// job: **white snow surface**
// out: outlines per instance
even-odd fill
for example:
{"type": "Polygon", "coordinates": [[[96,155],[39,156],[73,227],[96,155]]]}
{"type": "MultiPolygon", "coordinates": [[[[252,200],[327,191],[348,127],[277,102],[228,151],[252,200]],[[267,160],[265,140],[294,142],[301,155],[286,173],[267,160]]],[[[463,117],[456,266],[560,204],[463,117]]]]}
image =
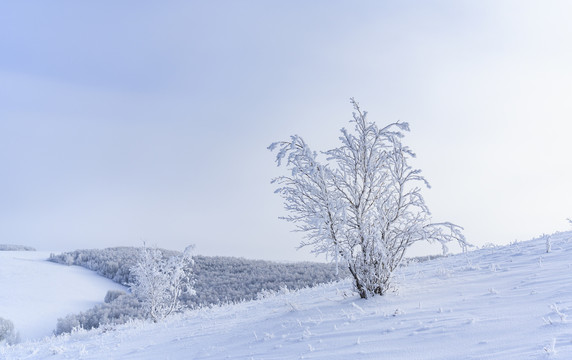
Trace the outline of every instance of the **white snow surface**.
{"type": "Polygon", "coordinates": [[[0,358],[9,359],[555,359],[572,359],[572,232],[552,235],[550,254],[546,252],[546,241],[542,238],[501,247],[492,247],[422,263],[413,263],[401,269],[396,277],[399,292],[362,301],[351,289],[351,282],[345,281],[293,292],[285,292],[259,300],[224,306],[192,310],[157,324],[139,321],[128,324],[89,331],[78,331],[68,335],[48,338],[38,341],[0,347],[0,358]]]}
{"type": "Polygon", "coordinates": [[[50,252],[16,251],[0,251],[0,316],[13,322],[16,331],[18,331],[22,340],[33,339],[39,339],[46,336],[51,336],[56,327],[57,319],[72,313],[77,313],[88,309],[103,301],[108,289],[126,289],[116,283],[82,267],[61,265],[47,261],[50,252]]]}

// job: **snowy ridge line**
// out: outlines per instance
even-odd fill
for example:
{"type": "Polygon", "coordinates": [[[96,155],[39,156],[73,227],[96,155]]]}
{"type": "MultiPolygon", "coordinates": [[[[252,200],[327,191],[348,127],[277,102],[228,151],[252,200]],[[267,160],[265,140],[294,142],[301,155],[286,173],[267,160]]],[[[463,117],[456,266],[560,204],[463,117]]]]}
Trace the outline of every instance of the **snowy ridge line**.
{"type": "Polygon", "coordinates": [[[347,280],[296,291],[286,291],[270,294],[260,299],[233,305],[223,305],[197,309],[171,317],[159,324],[142,321],[90,331],[79,330],[67,335],[0,348],[0,357],[7,360],[27,358],[40,359],[66,359],[71,358],[94,359],[299,359],[460,359],[572,359],[572,326],[568,320],[572,311],[572,289],[569,282],[572,265],[572,232],[552,234],[550,252],[547,251],[545,238],[482,249],[425,262],[412,262],[409,266],[400,268],[396,275],[399,292],[364,300],[351,290],[351,282],[347,280]]]}

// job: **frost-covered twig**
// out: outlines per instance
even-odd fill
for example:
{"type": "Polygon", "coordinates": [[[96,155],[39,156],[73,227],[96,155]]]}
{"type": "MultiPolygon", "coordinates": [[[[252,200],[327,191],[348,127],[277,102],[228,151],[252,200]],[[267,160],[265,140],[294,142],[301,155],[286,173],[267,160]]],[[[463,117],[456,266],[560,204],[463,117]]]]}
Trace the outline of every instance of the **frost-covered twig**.
{"type": "Polygon", "coordinates": [[[558,308],[556,304],[552,304],[551,307],[552,310],[559,316],[562,323],[565,323],[567,318],[567,316],[566,314],[561,312],[559,308],[558,308]]]}
{"type": "Polygon", "coordinates": [[[557,339],[553,338],[550,344],[544,347],[544,351],[548,354],[551,355],[555,355],[557,352],[555,348],[556,340],[557,339]]]}

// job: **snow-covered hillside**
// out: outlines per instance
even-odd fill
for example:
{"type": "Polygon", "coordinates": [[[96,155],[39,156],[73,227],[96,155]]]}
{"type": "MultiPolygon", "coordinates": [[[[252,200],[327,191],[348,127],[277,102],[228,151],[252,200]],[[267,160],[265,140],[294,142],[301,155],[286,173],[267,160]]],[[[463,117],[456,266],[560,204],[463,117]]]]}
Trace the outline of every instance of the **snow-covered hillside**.
{"type": "Polygon", "coordinates": [[[96,304],[103,302],[106,292],[111,289],[124,289],[124,287],[83,268],[75,266],[64,266],[46,261],[50,253],[26,251],[0,251],[0,317],[12,321],[22,340],[29,339],[38,339],[45,336],[50,336],[56,327],[57,319],[71,313],[82,311],[91,308],[96,304]]]}
{"type": "Polygon", "coordinates": [[[69,335],[0,348],[0,356],[9,359],[31,358],[38,359],[358,359],[572,359],[572,319],[572,232],[553,235],[551,253],[546,253],[546,240],[539,239],[503,247],[489,248],[423,263],[411,264],[398,273],[399,293],[363,300],[351,291],[351,284],[346,281],[279,295],[240,304],[192,311],[158,324],[140,322],[90,331],[80,331],[69,335]]]}

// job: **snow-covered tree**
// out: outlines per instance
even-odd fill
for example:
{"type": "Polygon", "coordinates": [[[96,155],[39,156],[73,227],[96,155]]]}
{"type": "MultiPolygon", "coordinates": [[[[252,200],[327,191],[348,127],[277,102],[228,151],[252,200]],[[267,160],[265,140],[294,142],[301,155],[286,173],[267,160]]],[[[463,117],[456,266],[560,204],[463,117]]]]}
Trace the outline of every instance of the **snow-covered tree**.
{"type": "Polygon", "coordinates": [[[193,293],[192,284],[190,277],[190,267],[193,262],[191,255],[192,247],[187,247],[182,255],[178,256],[173,256],[166,258],[159,249],[143,247],[140,252],[139,259],[131,269],[133,275],[135,280],[131,285],[131,289],[133,293],[142,304],[144,309],[148,316],[155,322],[157,322],[172,313],[181,309],[180,297],[184,292],[193,293]]]}
{"type": "Polygon", "coordinates": [[[0,343],[5,342],[8,344],[14,344],[19,342],[19,334],[15,330],[12,321],[0,317],[0,343]]]}
{"type": "Polygon", "coordinates": [[[285,208],[290,214],[283,219],[296,224],[297,231],[305,232],[305,238],[299,246],[311,246],[314,253],[325,253],[343,261],[352,275],[356,290],[363,299],[375,294],[383,295],[391,288],[393,272],[400,264],[408,247],[419,241],[439,242],[445,251],[447,242],[457,241],[464,250],[468,245],[459,226],[448,222],[432,223],[429,210],[422,196],[420,185],[430,186],[417,168],[413,169],[407,161],[416,155],[401,142],[404,131],[409,131],[408,123],[401,122],[392,123],[380,129],[376,124],[367,120],[367,112],[361,110],[357,102],[350,99],[355,110],[351,122],[355,124],[355,132],[341,129],[341,146],[321,153],[327,158],[325,162],[320,161],[316,152],[312,150],[300,136],[292,135],[289,141],[277,142],[269,146],[270,151],[277,150],[276,161],[279,166],[285,161],[290,173],[272,180],[280,186],[276,191],[285,199],[285,208]]]}

